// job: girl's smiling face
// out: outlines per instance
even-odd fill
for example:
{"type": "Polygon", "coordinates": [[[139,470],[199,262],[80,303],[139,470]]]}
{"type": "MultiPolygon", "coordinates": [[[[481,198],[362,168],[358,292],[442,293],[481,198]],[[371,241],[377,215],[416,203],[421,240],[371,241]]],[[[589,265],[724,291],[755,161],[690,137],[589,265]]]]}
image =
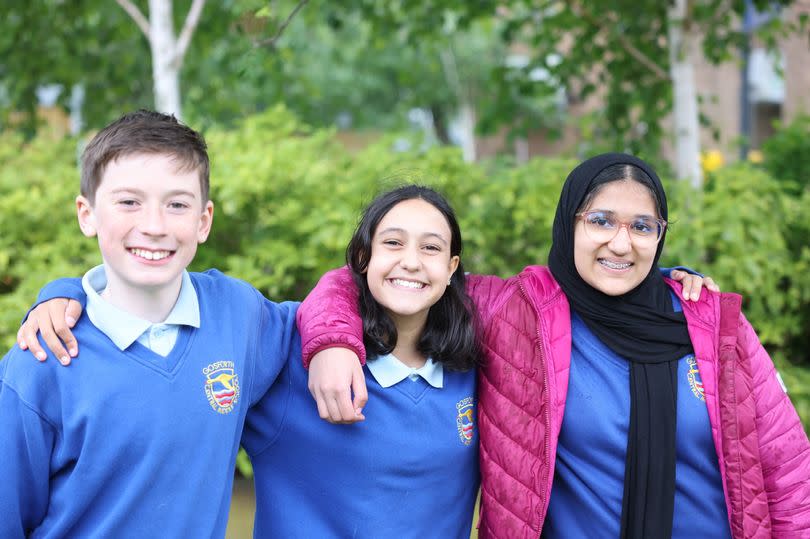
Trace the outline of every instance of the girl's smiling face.
{"type": "MultiPolygon", "coordinates": [[[[622,225],[610,241],[603,242],[595,241],[585,232],[585,222],[578,218],[574,234],[574,264],[581,278],[592,287],[610,296],[618,296],[631,291],[641,283],[651,271],[657,248],[657,242],[642,242],[632,236],[627,226],[622,225]]],[[[639,218],[659,219],[654,200],[648,188],[643,184],[630,180],[618,180],[604,185],[593,198],[583,212],[599,211],[614,215],[619,221],[629,222],[639,218]]]]}
{"type": "Polygon", "coordinates": [[[443,295],[450,279],[459,264],[459,256],[451,256],[451,232],[449,224],[443,214],[431,204],[421,199],[410,199],[398,203],[380,220],[372,237],[370,257],[366,274],[367,282],[372,295],[385,309],[398,326],[402,322],[424,324],[429,310],[443,295]]]}

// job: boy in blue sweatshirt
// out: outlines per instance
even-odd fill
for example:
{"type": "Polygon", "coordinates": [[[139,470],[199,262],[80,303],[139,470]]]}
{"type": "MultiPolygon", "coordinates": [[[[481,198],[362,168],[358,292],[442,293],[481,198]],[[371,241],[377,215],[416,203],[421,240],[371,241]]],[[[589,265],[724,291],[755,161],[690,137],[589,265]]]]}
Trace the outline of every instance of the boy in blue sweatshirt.
{"type": "Polygon", "coordinates": [[[36,363],[16,345],[0,363],[0,453],[6,464],[0,499],[0,537],[201,537],[224,536],[236,456],[247,410],[267,392],[290,357],[300,358],[300,344],[295,325],[295,303],[271,303],[249,285],[214,271],[197,274],[186,272],[199,244],[206,240],[213,220],[213,205],[208,196],[209,163],[204,138],[169,115],[142,111],[124,116],[97,134],[82,155],[81,195],[75,199],[79,224],[85,236],[97,236],[103,264],[88,271],[81,282],[87,297],[86,313],[73,330],[83,344],[83,360],[66,370],[53,361],[36,363]]]}

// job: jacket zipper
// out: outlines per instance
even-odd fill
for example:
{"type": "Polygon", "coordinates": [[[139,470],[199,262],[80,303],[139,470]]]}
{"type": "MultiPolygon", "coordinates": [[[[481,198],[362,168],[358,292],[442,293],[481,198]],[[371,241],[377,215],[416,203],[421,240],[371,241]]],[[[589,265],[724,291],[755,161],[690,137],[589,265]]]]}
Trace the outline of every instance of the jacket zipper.
{"type": "MultiPolygon", "coordinates": [[[[535,329],[537,340],[536,347],[539,353],[540,365],[543,375],[544,386],[546,391],[547,399],[544,416],[546,429],[545,444],[545,459],[550,460],[550,420],[551,398],[547,367],[543,351],[540,329],[540,314],[527,294],[522,281],[519,276],[518,282],[521,292],[533,307],[537,316],[535,329]]],[[[548,506],[548,500],[546,494],[548,492],[549,462],[546,462],[546,466],[543,467],[544,471],[544,476],[542,479],[543,488],[541,500],[544,506],[540,515],[540,520],[536,529],[539,539],[542,535],[542,521],[544,521],[548,506]]]]}

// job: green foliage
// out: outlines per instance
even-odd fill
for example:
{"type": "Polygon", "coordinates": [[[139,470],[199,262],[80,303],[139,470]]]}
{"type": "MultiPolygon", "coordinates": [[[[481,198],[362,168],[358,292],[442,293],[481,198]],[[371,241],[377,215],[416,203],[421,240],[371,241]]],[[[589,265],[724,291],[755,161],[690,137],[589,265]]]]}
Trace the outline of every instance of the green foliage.
{"type": "MultiPolygon", "coordinates": [[[[212,194],[215,204],[214,227],[208,242],[199,249],[193,268],[215,267],[249,281],[273,299],[302,299],[323,272],[343,263],[345,246],[357,222],[359,212],[378,191],[409,181],[437,186],[452,201],[465,234],[464,264],[468,271],[509,275],[529,264],[544,263],[550,244],[550,229],[562,183],[575,162],[545,157],[517,167],[501,161],[474,166],[463,162],[459,150],[442,146],[423,151],[416,140],[410,152],[392,152],[394,138],[387,138],[351,157],[335,139],[333,131],[309,128],[279,106],[231,127],[212,126],[206,133],[212,158],[212,194]]],[[[806,421],[810,421],[810,386],[806,339],[810,332],[810,217],[810,190],[797,197],[783,193],[781,184],[762,169],[741,165],[721,169],[710,175],[701,194],[680,181],[668,184],[671,222],[663,264],[686,264],[714,277],[724,290],[740,291],[745,298],[745,311],[768,349],[776,352],[792,397],[806,421]]],[[[17,135],[1,135],[0,144],[0,346],[11,347],[20,319],[42,285],[55,277],[80,275],[99,260],[95,240],[82,237],[77,227],[73,199],[78,188],[75,140],[54,141],[41,136],[25,142],[17,135]]]]}
{"type": "Polygon", "coordinates": [[[763,143],[762,149],[764,156],[764,167],[775,178],[787,183],[786,187],[793,193],[798,194],[810,184],[810,115],[804,114],[797,116],[790,124],[784,125],[778,124],[776,133],[763,143]]]}
{"type": "Polygon", "coordinates": [[[778,183],[764,171],[745,164],[720,169],[708,176],[702,195],[679,183],[670,187],[673,224],[668,235],[666,259],[673,263],[685,263],[713,276],[724,289],[739,292],[745,297],[745,311],[756,327],[761,338],[766,344],[784,345],[790,337],[801,333],[807,322],[801,320],[798,309],[801,301],[796,284],[806,282],[807,273],[797,274],[794,257],[789,250],[785,237],[785,221],[788,199],[778,183]]]}
{"type": "Polygon", "coordinates": [[[42,283],[58,275],[71,276],[100,262],[98,251],[90,241],[85,239],[78,230],[73,202],[78,190],[78,171],[76,163],[76,140],[53,141],[43,136],[25,144],[17,135],[1,134],[0,139],[0,231],[0,289],[0,346],[7,349],[11,346],[21,317],[30,305],[42,283]]]}

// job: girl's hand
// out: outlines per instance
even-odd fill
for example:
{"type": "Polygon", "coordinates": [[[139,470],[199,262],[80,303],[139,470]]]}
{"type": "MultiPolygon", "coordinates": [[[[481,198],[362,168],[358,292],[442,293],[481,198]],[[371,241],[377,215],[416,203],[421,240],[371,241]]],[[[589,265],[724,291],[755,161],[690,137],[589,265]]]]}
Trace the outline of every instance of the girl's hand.
{"type": "Polygon", "coordinates": [[[685,271],[673,269],[669,275],[673,280],[681,282],[682,286],[682,295],[685,300],[698,301],[701,291],[704,286],[709,290],[715,292],[720,292],[720,288],[711,277],[707,276],[703,277],[689,273],[685,271]]]}
{"type": "Polygon", "coordinates": [[[368,399],[364,373],[357,355],[352,350],[336,347],[326,349],[319,352],[312,357],[309,367],[309,378],[308,389],[316,401],[320,417],[330,423],[343,424],[355,423],[365,419],[362,410],[368,399]]]}
{"type": "Polygon", "coordinates": [[[17,342],[22,350],[28,350],[40,361],[44,361],[48,358],[37,337],[37,332],[41,334],[47,346],[61,364],[66,366],[70,364],[71,358],[78,356],[78,343],[70,330],[76,323],[82,312],[82,306],[78,301],[61,298],[56,298],[44,302],[36,306],[29,314],[17,333],[17,342]]]}

